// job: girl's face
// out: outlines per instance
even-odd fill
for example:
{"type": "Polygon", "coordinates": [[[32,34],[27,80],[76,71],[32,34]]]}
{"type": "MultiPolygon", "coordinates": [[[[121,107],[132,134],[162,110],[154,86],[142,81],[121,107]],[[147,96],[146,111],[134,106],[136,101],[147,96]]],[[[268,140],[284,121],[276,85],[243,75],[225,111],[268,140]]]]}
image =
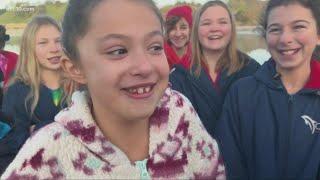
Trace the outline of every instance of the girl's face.
{"type": "Polygon", "coordinates": [[[282,6],[276,7],[270,11],[268,18],[266,33],[266,39],[269,50],[273,58],[276,62],[278,71],[289,70],[296,69],[305,65],[309,65],[310,60],[314,49],[315,49],[316,44],[320,42],[320,37],[317,33],[317,25],[315,20],[310,10],[298,4],[293,4],[286,6],[282,6]]]}
{"type": "Polygon", "coordinates": [[[220,6],[211,6],[204,11],[200,18],[198,33],[199,40],[202,47],[204,51],[222,51],[226,48],[230,41],[231,40],[232,30],[231,20],[227,10],[220,6]]]}
{"type": "Polygon", "coordinates": [[[181,18],[176,24],[173,29],[169,32],[169,40],[176,49],[179,49],[184,48],[189,41],[190,37],[190,29],[188,24],[185,18],[181,18]]]}
{"type": "Polygon", "coordinates": [[[35,40],[35,52],[36,58],[39,64],[42,69],[47,70],[56,71],[60,69],[60,61],[62,54],[62,50],[61,46],[60,41],[61,32],[55,27],[52,25],[44,25],[40,27],[36,33],[35,40]]]}
{"type": "Polygon", "coordinates": [[[103,1],[93,9],[89,19],[89,27],[86,35],[76,42],[80,56],[80,72],[84,75],[83,82],[86,83],[92,100],[95,113],[103,114],[107,118],[129,121],[145,119],[150,117],[154,111],[168,84],[169,69],[163,49],[164,40],[160,23],[155,13],[148,7],[142,3],[136,3],[136,1],[115,1],[103,1]]]}

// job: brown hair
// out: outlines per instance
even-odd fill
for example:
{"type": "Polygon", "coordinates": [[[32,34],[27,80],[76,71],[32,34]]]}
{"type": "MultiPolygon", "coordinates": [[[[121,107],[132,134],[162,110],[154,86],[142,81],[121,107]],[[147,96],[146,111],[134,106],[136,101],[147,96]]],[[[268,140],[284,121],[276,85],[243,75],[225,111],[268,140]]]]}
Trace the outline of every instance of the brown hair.
{"type": "MultiPolygon", "coordinates": [[[[103,1],[108,1],[106,0],[69,0],[69,1],[64,17],[62,25],[63,29],[62,38],[62,43],[64,52],[68,58],[76,64],[78,64],[78,60],[80,59],[78,49],[76,45],[78,39],[83,37],[88,31],[90,22],[89,23],[91,13],[93,9],[97,6],[103,1]],[[78,20],[81,19],[81,21],[78,20]]],[[[64,90],[66,97],[63,97],[70,103],[72,93],[82,87],[82,86],[65,75],[63,80],[63,84],[64,90]]],[[[162,33],[164,30],[164,24],[162,16],[159,10],[153,1],[149,0],[135,0],[137,3],[142,3],[150,8],[156,15],[161,25],[162,33]]]]}

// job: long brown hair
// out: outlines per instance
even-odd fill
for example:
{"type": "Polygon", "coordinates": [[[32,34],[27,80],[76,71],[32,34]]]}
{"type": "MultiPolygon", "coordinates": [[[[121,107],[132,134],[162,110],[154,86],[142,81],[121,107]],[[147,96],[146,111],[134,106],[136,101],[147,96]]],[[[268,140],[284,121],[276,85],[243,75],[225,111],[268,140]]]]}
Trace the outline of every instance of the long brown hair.
{"type": "Polygon", "coordinates": [[[190,70],[197,76],[199,76],[203,65],[209,68],[207,61],[204,56],[202,47],[199,40],[198,33],[199,29],[200,19],[203,13],[210,7],[215,6],[219,6],[223,8],[228,12],[231,22],[231,39],[219,60],[218,60],[215,71],[220,70],[228,70],[227,74],[230,75],[240,70],[244,66],[245,62],[240,57],[239,59],[239,54],[236,41],[236,27],[234,18],[231,13],[227,5],[224,2],[216,0],[218,1],[209,1],[200,7],[196,13],[192,30],[191,41],[192,39],[192,58],[191,65],[194,69],[190,70]]]}

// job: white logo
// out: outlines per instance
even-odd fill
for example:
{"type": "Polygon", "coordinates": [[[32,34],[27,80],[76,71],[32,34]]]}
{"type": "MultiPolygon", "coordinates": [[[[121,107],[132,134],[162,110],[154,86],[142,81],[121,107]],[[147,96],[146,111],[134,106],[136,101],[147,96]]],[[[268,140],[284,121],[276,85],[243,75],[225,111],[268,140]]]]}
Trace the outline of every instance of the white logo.
{"type": "Polygon", "coordinates": [[[300,116],[304,119],[306,125],[307,125],[309,126],[312,133],[313,135],[315,131],[320,131],[320,127],[318,127],[320,124],[320,123],[319,123],[316,121],[312,119],[308,116],[306,115],[302,115],[304,116],[300,116]]]}

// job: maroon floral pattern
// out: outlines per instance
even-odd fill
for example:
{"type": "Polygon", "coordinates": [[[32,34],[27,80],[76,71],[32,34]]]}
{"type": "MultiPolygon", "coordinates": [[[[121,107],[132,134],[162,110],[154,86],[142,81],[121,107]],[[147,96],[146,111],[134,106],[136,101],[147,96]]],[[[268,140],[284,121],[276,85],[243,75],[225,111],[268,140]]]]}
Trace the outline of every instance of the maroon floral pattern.
{"type": "MultiPolygon", "coordinates": [[[[102,133],[90,113],[90,106],[84,93],[76,92],[73,96],[73,103],[71,107],[60,112],[56,117],[56,122],[49,125],[42,129],[24,145],[17,157],[0,179],[84,179],[88,178],[95,179],[139,179],[146,172],[141,170],[141,166],[134,165],[135,163],[130,162],[124,152],[113,145],[102,133]],[[44,138],[46,141],[37,141],[44,138]]],[[[225,175],[223,162],[219,154],[217,143],[208,135],[193,108],[188,100],[177,92],[168,88],[155,111],[150,118],[150,133],[149,156],[146,162],[146,168],[147,172],[151,178],[169,179],[225,179],[225,175]]]]}

